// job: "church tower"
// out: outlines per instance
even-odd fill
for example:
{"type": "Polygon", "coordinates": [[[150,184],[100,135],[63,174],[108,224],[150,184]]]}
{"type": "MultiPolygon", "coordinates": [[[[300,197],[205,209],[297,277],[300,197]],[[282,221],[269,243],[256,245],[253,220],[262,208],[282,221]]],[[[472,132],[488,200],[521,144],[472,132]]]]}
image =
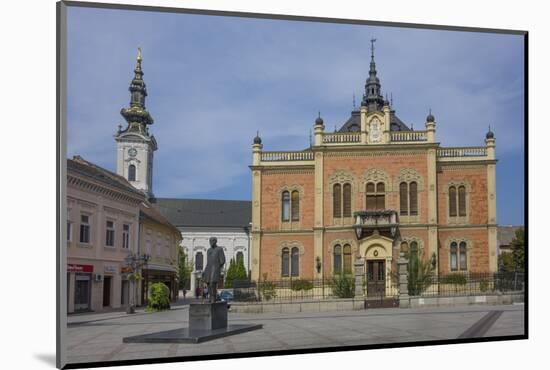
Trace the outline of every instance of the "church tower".
{"type": "Polygon", "coordinates": [[[146,85],[143,79],[143,72],[141,67],[142,57],[140,48],[138,48],[138,54],[134,75],[129,88],[131,98],[129,108],[121,108],[121,114],[127,122],[127,127],[124,129],[119,125],[118,133],[114,136],[117,143],[117,173],[127,179],[133,186],[147,194],[148,198],[153,198],[152,186],[153,160],[154,151],[157,150],[157,144],[154,136],[149,134],[148,126],[153,124],[153,119],[145,107],[145,97],[147,96],[146,85]]]}

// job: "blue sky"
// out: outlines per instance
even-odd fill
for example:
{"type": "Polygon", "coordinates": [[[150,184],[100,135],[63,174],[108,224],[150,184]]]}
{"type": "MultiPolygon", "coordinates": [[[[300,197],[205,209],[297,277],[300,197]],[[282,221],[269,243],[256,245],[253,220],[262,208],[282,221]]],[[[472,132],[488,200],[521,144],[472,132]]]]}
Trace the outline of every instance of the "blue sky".
{"type": "Polygon", "coordinates": [[[133,75],[137,46],[142,48],[144,77],[148,90],[146,105],[155,122],[150,128],[160,147],[155,153],[153,190],[157,197],[229,199],[250,199],[251,189],[250,169],[252,139],[258,129],[266,150],[296,150],[309,146],[309,133],[319,110],[329,130],[346,122],[352,108],[353,93],[359,105],[370,60],[370,38],[377,38],[375,56],[383,93],[393,94],[393,107],[400,119],[422,130],[430,107],[437,121],[437,139],[444,146],[482,146],[488,126],[494,127],[497,149],[497,210],[499,224],[524,224],[524,162],[523,131],[524,117],[523,36],[272,20],[68,7],[68,156],[79,155],[108,169],[115,170],[116,146],[113,136],[119,124],[126,124],[119,111],[129,103],[128,87],[133,75]]]}

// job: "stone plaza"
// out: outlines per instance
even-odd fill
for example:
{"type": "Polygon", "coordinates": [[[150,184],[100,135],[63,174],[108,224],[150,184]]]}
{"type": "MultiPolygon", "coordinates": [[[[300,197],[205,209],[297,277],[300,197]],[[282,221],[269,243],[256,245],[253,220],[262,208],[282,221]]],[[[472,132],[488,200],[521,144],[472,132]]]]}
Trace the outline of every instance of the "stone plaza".
{"type": "Polygon", "coordinates": [[[229,324],[263,324],[263,329],[197,344],[145,344],[123,343],[123,337],[150,333],[188,326],[188,305],[175,306],[171,310],[157,313],[145,313],[141,311],[134,315],[127,315],[121,312],[75,315],[70,317],[67,331],[68,363],[78,363],[171,357],[243,353],[262,351],[296,350],[312,348],[335,347],[428,341],[519,335],[524,335],[524,304],[509,305],[477,305],[413,309],[374,309],[350,311],[282,314],[278,313],[260,314],[229,313],[229,324]]]}

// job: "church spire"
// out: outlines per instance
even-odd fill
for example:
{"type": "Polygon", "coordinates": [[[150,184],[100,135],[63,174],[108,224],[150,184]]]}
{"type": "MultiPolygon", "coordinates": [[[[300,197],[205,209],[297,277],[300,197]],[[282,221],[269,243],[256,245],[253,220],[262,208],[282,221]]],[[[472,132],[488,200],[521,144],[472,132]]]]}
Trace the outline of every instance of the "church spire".
{"type": "Polygon", "coordinates": [[[365,92],[363,98],[362,105],[367,107],[368,111],[380,111],[384,104],[384,100],[381,94],[381,87],[379,78],[377,76],[376,66],[374,58],[374,43],[377,41],[374,38],[370,40],[371,44],[371,58],[369,72],[369,76],[366,81],[365,86],[365,92]]]}
{"type": "Polygon", "coordinates": [[[128,123],[128,127],[125,131],[131,131],[138,132],[144,135],[148,135],[147,125],[153,124],[153,119],[145,107],[145,99],[147,95],[146,85],[143,79],[142,60],[141,48],[138,48],[138,52],[136,60],[136,65],[134,71],[134,77],[131,82],[129,88],[131,95],[130,104],[130,108],[124,108],[121,110],[121,114],[128,123]]]}

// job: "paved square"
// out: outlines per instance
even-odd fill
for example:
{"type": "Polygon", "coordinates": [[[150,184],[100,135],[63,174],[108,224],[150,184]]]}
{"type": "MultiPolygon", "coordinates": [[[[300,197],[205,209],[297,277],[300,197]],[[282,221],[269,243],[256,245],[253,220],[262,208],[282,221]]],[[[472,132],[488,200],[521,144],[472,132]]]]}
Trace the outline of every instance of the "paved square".
{"type": "Polygon", "coordinates": [[[267,314],[243,314],[229,313],[229,324],[263,324],[263,329],[197,344],[164,343],[160,344],[123,343],[122,337],[145,334],[187,327],[187,306],[179,306],[165,312],[128,315],[121,313],[80,315],[69,317],[68,336],[68,363],[121,360],[182,356],[310,348],[436,340],[457,338],[475,325],[480,326],[491,311],[502,311],[494,323],[486,324],[481,337],[524,334],[524,305],[507,305],[503,306],[471,306],[440,308],[408,309],[397,308],[317,313],[267,314]]]}

